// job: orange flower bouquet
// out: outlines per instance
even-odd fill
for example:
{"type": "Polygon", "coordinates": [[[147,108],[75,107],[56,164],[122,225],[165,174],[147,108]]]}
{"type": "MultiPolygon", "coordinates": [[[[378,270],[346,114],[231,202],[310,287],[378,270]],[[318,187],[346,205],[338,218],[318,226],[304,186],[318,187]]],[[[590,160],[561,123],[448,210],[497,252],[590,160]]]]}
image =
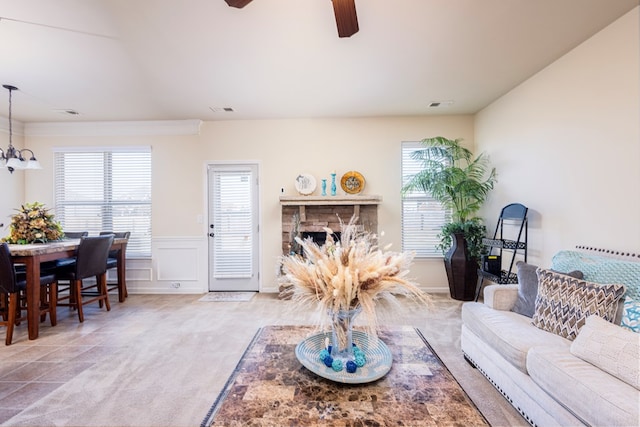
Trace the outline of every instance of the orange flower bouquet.
{"type": "Polygon", "coordinates": [[[54,240],[60,240],[63,236],[63,232],[60,224],[43,204],[36,202],[23,204],[17,213],[11,217],[10,232],[9,236],[5,237],[2,241],[15,244],[44,243],[54,240]]]}

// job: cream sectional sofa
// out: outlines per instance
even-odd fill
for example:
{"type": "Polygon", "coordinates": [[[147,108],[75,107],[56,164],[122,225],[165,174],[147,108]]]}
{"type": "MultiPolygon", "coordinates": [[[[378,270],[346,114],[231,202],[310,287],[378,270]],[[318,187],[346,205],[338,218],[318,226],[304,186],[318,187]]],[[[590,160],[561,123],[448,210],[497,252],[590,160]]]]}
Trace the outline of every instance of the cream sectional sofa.
{"type": "MultiPolygon", "coordinates": [[[[536,313],[533,318],[511,311],[519,298],[519,285],[493,285],[485,287],[484,302],[466,302],[462,307],[461,347],[466,359],[481,371],[530,424],[536,426],[640,426],[640,383],[639,368],[640,334],[612,323],[619,319],[621,310],[608,311],[586,316],[574,326],[576,334],[566,337],[549,331],[553,326],[541,325],[540,308],[544,303],[544,293],[548,288],[545,282],[545,291],[540,290],[536,303],[536,313]]],[[[627,282],[634,286],[640,277],[633,274],[627,282]]],[[[564,276],[566,283],[581,281],[564,276]]],[[[584,282],[590,279],[585,273],[584,282]]],[[[631,294],[639,291],[633,287],[631,294]]],[[[580,269],[579,264],[571,269],[580,269]]],[[[629,294],[629,286],[625,290],[629,294]]]]}

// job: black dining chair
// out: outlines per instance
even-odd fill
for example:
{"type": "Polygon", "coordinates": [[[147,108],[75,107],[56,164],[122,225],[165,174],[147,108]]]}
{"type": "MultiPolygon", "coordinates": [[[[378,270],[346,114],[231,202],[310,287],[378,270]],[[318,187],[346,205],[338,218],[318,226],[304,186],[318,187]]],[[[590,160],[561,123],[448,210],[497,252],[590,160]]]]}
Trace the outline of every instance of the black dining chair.
{"type": "MultiPolygon", "coordinates": [[[[64,258],[53,261],[46,263],[44,263],[42,268],[48,269],[51,268],[60,268],[69,265],[73,264],[75,261],[75,257],[71,258],[64,258]]],[[[64,231],[64,239],[80,239],[88,236],[88,231],[73,232],[69,231],[64,231]]]]}
{"type": "Polygon", "coordinates": [[[68,281],[68,295],[62,296],[58,295],[58,306],[69,306],[77,310],[79,321],[84,322],[83,305],[98,301],[101,308],[104,303],[108,312],[110,307],[106,283],[107,257],[114,238],[112,234],[108,235],[81,238],[76,254],[75,260],[73,264],[61,267],[55,270],[59,281],[68,281]],[[96,294],[88,294],[88,298],[84,298],[83,292],[96,290],[96,294]],[[89,282],[84,279],[96,278],[96,283],[89,282]],[[64,300],[68,300],[67,304],[59,302],[64,300]]]}
{"type": "Polygon", "coordinates": [[[64,231],[64,237],[68,239],[79,239],[83,237],[87,237],[88,235],[88,231],[82,231],[76,232],[68,231],[64,231]]]}
{"type": "MultiPolygon", "coordinates": [[[[115,283],[107,281],[107,287],[108,291],[112,291],[117,289],[118,293],[119,301],[123,302],[128,295],[128,292],[126,286],[126,282],[122,283],[118,279],[115,283]]],[[[109,252],[109,256],[107,260],[107,270],[118,269],[118,262],[119,250],[113,250],[109,252]]],[[[102,235],[113,234],[115,238],[123,238],[128,240],[130,236],[130,231],[122,232],[112,232],[104,231],[99,233],[102,235]]]]}
{"type": "MultiPolygon", "coordinates": [[[[5,344],[9,346],[12,342],[14,327],[27,318],[22,316],[22,310],[26,308],[26,297],[23,295],[26,288],[26,273],[16,273],[9,248],[5,242],[0,245],[0,292],[2,304],[2,320],[0,324],[7,327],[5,344]]],[[[55,274],[41,274],[40,280],[41,292],[40,306],[39,308],[41,316],[46,316],[47,312],[50,318],[51,326],[57,325],[56,307],[57,303],[57,282],[55,274]]]]}

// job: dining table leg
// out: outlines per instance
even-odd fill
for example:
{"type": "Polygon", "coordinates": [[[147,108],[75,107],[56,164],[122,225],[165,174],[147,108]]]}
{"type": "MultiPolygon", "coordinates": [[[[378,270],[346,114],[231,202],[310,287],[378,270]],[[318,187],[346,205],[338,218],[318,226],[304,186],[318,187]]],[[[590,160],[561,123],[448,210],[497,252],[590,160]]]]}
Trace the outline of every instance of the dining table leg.
{"type": "Polygon", "coordinates": [[[40,313],[40,262],[39,257],[30,257],[25,259],[26,277],[27,315],[28,333],[30,341],[38,338],[39,333],[40,313]]]}

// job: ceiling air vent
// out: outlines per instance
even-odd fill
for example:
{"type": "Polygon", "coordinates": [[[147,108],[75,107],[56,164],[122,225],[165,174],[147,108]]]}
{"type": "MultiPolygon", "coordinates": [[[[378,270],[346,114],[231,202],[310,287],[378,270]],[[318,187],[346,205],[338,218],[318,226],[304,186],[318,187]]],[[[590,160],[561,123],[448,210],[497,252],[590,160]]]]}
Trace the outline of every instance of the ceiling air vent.
{"type": "Polygon", "coordinates": [[[454,101],[450,100],[446,101],[433,101],[429,103],[429,108],[437,108],[446,107],[450,106],[454,104],[454,101]]]}
{"type": "Polygon", "coordinates": [[[234,112],[234,109],[231,107],[210,107],[210,108],[214,113],[227,112],[234,112]]]}
{"type": "Polygon", "coordinates": [[[55,109],[53,111],[59,114],[75,115],[79,115],[80,114],[78,111],[71,109],[55,109]]]}

